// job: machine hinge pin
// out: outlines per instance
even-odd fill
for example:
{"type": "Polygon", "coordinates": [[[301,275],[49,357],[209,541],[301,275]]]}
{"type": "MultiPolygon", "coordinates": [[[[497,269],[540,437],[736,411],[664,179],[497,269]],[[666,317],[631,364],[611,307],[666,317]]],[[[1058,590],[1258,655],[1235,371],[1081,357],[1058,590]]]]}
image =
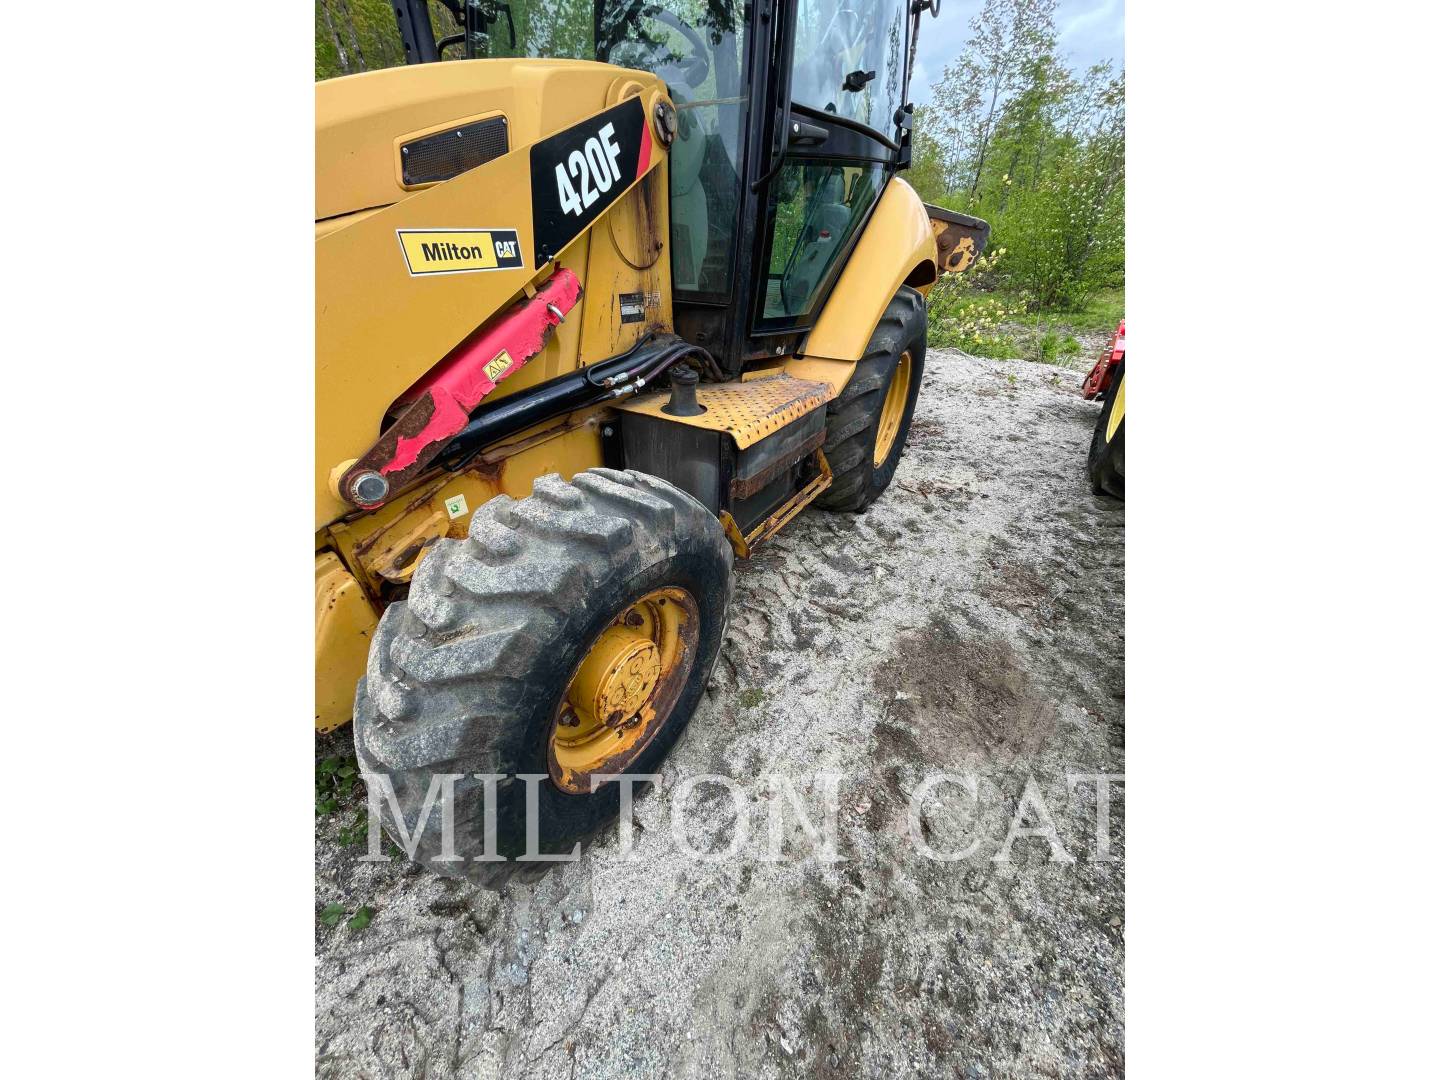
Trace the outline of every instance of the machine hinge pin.
{"type": "Polygon", "coordinates": [[[557,322],[562,323],[565,321],[565,314],[553,303],[547,303],[546,307],[548,312],[556,318],[557,322]]]}
{"type": "Polygon", "coordinates": [[[351,500],[363,507],[372,507],[384,501],[389,496],[389,482],[380,474],[374,471],[365,471],[354,478],[350,485],[351,500]]]}

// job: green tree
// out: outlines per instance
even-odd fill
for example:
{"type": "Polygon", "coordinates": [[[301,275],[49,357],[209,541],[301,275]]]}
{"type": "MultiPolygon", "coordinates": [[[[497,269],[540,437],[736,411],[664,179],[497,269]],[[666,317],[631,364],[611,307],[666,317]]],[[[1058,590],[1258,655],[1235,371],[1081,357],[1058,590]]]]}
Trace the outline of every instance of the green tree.
{"type": "Polygon", "coordinates": [[[1077,86],[1068,69],[1051,54],[1045,53],[1027,61],[1019,88],[997,120],[986,167],[980,171],[980,184],[1001,213],[1006,210],[1014,193],[1035,190],[1053,159],[1073,142],[1059,128],[1067,105],[1077,86]]]}
{"type": "Polygon", "coordinates": [[[939,203],[946,199],[950,192],[943,149],[940,143],[932,132],[932,117],[933,111],[930,107],[920,106],[915,109],[912,125],[911,147],[912,157],[911,166],[905,177],[925,202],[939,203]]]}
{"type": "Polygon", "coordinates": [[[1079,308],[1100,288],[1123,284],[1124,248],[1124,75],[1111,78],[1095,98],[1094,109],[1085,119],[1089,130],[1083,141],[1074,136],[1063,136],[1049,169],[1030,190],[1019,192],[1001,219],[1003,227],[997,229],[1010,253],[1007,268],[1011,280],[1025,291],[1037,307],[1079,308]]]}
{"type": "Polygon", "coordinates": [[[962,54],[948,66],[934,88],[933,103],[917,117],[913,146],[915,183],[928,201],[980,216],[992,224],[990,250],[1007,252],[951,298],[950,324],[979,341],[995,341],[982,335],[982,325],[1000,309],[1008,315],[1013,298],[981,312],[978,297],[997,287],[1011,297],[1022,295],[1032,311],[1082,306],[1098,289],[1123,285],[1124,211],[1124,83],[1107,62],[1077,74],[1057,55],[1053,0],[985,0],[962,54]]]}
{"type": "Polygon", "coordinates": [[[393,7],[387,0],[315,0],[316,28],[316,80],[403,64],[404,58],[393,7]]]}
{"type": "Polygon", "coordinates": [[[950,148],[948,165],[954,177],[965,176],[971,198],[976,196],[998,123],[1013,97],[1025,86],[1027,74],[1038,59],[1053,53],[1056,41],[1054,18],[1056,0],[986,0],[981,10],[970,23],[972,34],[959,58],[944,68],[941,80],[934,88],[939,134],[950,148]]]}

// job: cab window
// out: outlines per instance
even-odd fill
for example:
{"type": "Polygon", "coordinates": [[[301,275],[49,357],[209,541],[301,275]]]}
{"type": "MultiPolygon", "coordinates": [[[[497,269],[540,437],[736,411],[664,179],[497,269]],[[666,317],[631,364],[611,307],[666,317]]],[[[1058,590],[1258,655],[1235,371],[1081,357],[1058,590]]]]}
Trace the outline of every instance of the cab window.
{"type": "Polygon", "coordinates": [[[759,330],[808,322],[830,271],[875,202],[884,177],[880,164],[854,164],[810,160],[785,164],[774,187],[774,223],[768,263],[766,289],[759,330]]]}
{"type": "Polygon", "coordinates": [[[889,138],[896,127],[895,115],[903,101],[906,54],[906,16],[909,0],[800,0],[797,17],[791,97],[794,102],[865,124],[889,138]]]}
{"type": "Polygon", "coordinates": [[[679,129],[670,154],[671,224],[671,263],[674,289],[685,298],[723,302],[731,295],[736,232],[738,225],[748,89],[743,75],[745,35],[743,0],[598,0],[596,8],[600,39],[596,58],[620,66],[653,72],[665,81],[677,109],[679,129]]]}

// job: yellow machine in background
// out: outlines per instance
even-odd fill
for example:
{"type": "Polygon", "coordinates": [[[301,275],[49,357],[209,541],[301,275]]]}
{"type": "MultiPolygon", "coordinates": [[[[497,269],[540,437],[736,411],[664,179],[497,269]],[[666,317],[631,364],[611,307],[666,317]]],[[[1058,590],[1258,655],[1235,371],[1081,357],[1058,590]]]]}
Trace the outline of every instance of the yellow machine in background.
{"type": "Polygon", "coordinates": [[[1087,376],[1082,388],[1082,396],[1088,400],[1100,397],[1104,403],[1098,416],[1087,460],[1087,468],[1093,493],[1097,495],[1107,494],[1124,499],[1125,447],[1125,382],[1126,326],[1122,318],[1103,353],[1087,376]]]}
{"type": "Polygon", "coordinates": [[[437,869],[493,884],[526,840],[516,816],[526,794],[518,775],[549,775],[533,798],[542,850],[563,850],[614,817],[615,774],[651,770],[688,722],[721,643],[732,565],[810,504],[860,511],[883,492],[899,460],[924,373],[924,293],[944,269],[962,270],[985,245],[985,223],[925,207],[898,174],[909,161],[908,43],[927,4],[898,0],[739,3],[449,4],[457,33],[438,36],[425,2],[399,0],[397,14],[411,65],[316,85],[316,729],[330,731],[355,715],[357,753],[368,774],[386,777],[408,832],[438,799],[462,819],[461,860],[436,862],[438,837],[418,854],[437,869]],[[436,793],[437,773],[506,776],[488,795],[471,780],[436,793]],[[477,808],[488,798],[500,807],[487,832],[477,808]],[[564,39],[576,57],[535,59],[564,39]],[[438,63],[450,48],[472,59],[438,63]]]}

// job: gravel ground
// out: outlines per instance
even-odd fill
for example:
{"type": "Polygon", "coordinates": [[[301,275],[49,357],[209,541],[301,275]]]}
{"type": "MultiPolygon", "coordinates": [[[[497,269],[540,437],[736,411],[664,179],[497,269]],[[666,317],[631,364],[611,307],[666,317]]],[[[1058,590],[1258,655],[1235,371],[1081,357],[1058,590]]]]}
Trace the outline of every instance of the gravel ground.
{"type": "MultiPolygon", "coordinates": [[[[1082,372],[932,349],[909,445],[889,492],[863,516],[807,511],[738,571],[729,634],[709,692],[653,792],[638,799],[633,851],[625,858],[615,828],[538,882],[489,893],[393,862],[359,863],[363,848],[338,842],[353,812],[316,819],[317,905],[372,906],[368,929],[317,925],[317,1070],[320,1076],[612,1077],[631,1076],[1107,1076],[1123,1074],[1124,786],[1111,787],[1108,860],[1099,847],[1095,784],[1067,784],[1067,774],[1123,773],[1123,504],[1090,495],[1083,466],[1098,406],[1078,398],[1082,372]],[[919,835],[936,851],[975,851],[948,863],[924,857],[912,840],[911,801],[923,779],[940,770],[974,778],[976,799],[952,782],[920,800],[919,835]],[[681,839],[700,851],[737,854],[701,861],[687,855],[672,829],[678,784],[701,773],[735,778],[738,802],[711,782],[685,799],[681,839]],[[835,841],[833,854],[801,826],[773,777],[790,782],[809,818],[835,841]],[[837,816],[826,829],[824,773],[835,773],[837,816]],[[1038,834],[1004,843],[1011,828],[1042,830],[1048,819],[1060,849],[1038,834]],[[771,814],[780,822],[776,861],[766,859],[771,814]]],[[[345,742],[332,736],[317,751],[336,754],[345,742]]]]}

